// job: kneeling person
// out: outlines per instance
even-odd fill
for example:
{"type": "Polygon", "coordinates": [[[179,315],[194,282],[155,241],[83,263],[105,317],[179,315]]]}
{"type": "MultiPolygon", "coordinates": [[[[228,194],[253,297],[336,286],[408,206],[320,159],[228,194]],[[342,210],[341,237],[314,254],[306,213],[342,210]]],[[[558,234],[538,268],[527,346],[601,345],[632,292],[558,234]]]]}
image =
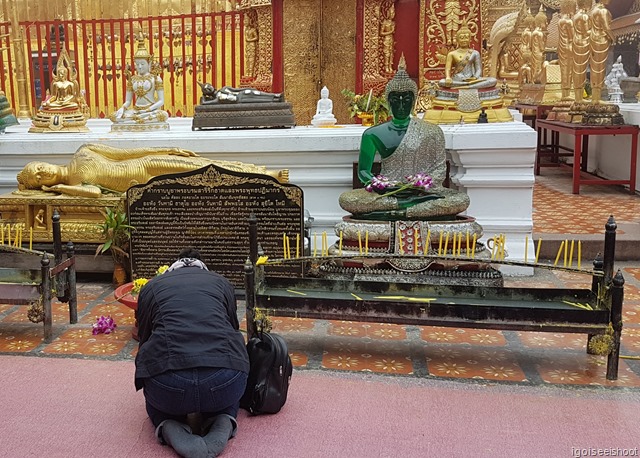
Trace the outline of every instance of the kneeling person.
{"type": "Polygon", "coordinates": [[[245,389],[250,365],[243,337],[240,332],[234,289],[231,283],[221,275],[208,271],[197,250],[188,249],[181,252],[178,259],[165,273],[150,280],[141,290],[138,300],[139,349],[136,358],[135,387],[144,390],[147,412],[156,429],[158,439],[171,445],[182,457],[212,457],[221,453],[229,439],[236,434],[239,403],[245,389]],[[186,422],[188,414],[200,414],[202,418],[202,436],[186,422]]]}

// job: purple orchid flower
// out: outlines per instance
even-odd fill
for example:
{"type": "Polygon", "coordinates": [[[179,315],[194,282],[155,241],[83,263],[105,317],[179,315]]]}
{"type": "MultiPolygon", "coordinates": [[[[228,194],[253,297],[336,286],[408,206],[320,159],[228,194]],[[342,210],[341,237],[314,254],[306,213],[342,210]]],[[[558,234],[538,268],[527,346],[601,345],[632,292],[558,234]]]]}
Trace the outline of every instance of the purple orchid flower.
{"type": "Polygon", "coordinates": [[[97,322],[93,324],[93,329],[92,334],[95,335],[102,333],[106,334],[110,334],[117,326],[115,322],[111,316],[100,316],[97,320],[97,322]]]}

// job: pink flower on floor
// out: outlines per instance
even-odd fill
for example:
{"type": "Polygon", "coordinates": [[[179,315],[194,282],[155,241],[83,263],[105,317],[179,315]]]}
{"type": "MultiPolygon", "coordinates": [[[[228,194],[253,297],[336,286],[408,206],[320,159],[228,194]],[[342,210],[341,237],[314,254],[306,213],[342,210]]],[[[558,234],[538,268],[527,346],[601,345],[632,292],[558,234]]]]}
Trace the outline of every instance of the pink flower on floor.
{"type": "Polygon", "coordinates": [[[100,316],[95,324],[93,324],[93,335],[96,335],[102,333],[106,334],[110,334],[117,326],[113,319],[109,316],[105,317],[106,316],[100,316]]]}

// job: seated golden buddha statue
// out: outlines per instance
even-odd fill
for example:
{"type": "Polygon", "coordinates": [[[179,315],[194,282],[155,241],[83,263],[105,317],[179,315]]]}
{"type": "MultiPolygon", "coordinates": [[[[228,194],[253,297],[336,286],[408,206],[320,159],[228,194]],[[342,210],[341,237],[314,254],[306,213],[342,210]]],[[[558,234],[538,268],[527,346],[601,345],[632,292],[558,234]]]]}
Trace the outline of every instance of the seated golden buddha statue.
{"type": "Polygon", "coordinates": [[[88,108],[80,90],[77,78],[77,71],[74,69],[66,49],[63,49],[58,58],[50,89],[47,96],[43,101],[33,120],[33,127],[28,131],[33,132],[66,131],[88,131],[85,125],[88,117],[88,108]]]}
{"type": "Polygon", "coordinates": [[[462,121],[470,123],[478,123],[478,117],[484,109],[490,122],[497,122],[512,121],[513,118],[504,104],[496,78],[482,76],[482,63],[480,53],[470,47],[472,32],[465,23],[456,32],[457,48],[448,53],[445,62],[445,77],[439,81],[435,96],[431,101],[431,108],[425,112],[425,119],[431,122],[443,124],[458,123],[462,121]]]}
{"type": "Polygon", "coordinates": [[[136,131],[159,130],[169,130],[168,113],[162,109],[164,102],[164,89],[163,82],[160,76],[161,68],[153,59],[152,55],[147,51],[144,35],[140,32],[138,38],[138,45],[134,57],[136,74],[126,71],[127,84],[124,104],[116,112],[111,114],[110,119],[113,123],[111,131],[136,131]]]}
{"type": "MultiPolygon", "coordinates": [[[[336,234],[343,233],[345,245],[354,240],[354,234],[368,232],[373,243],[379,242],[388,247],[394,240],[389,228],[389,221],[406,226],[408,221],[421,223],[433,230],[432,238],[438,236],[438,225],[446,224],[449,229],[464,222],[459,228],[459,233],[482,235],[481,228],[473,220],[456,216],[468,208],[470,200],[466,193],[443,187],[446,176],[445,138],[441,127],[411,115],[418,93],[417,85],[409,76],[405,69],[403,56],[394,77],[387,85],[385,92],[392,116],[390,121],[371,127],[364,131],[361,141],[357,175],[366,188],[344,192],[339,198],[340,207],[352,215],[336,226],[336,234]],[[381,157],[381,175],[374,176],[372,170],[376,153],[381,157]],[[395,183],[390,186],[377,186],[381,183],[395,183]],[[408,181],[416,186],[405,186],[408,181]]],[[[426,228],[422,233],[423,239],[427,232],[426,228]]]]}
{"type": "Polygon", "coordinates": [[[447,54],[445,65],[445,78],[439,81],[440,87],[453,88],[491,88],[496,86],[497,82],[496,78],[490,77],[482,77],[482,65],[480,53],[476,50],[470,48],[471,32],[466,26],[462,26],[456,34],[457,48],[451,51],[447,54]]]}
{"type": "Polygon", "coordinates": [[[234,171],[264,174],[270,175],[282,182],[288,182],[288,170],[268,171],[265,167],[240,162],[211,160],[199,156],[192,152],[178,148],[151,148],[121,149],[99,144],[84,144],[75,153],[68,165],[58,165],[41,162],[30,162],[17,174],[18,188],[17,194],[28,195],[44,191],[82,197],[98,198],[104,193],[122,193],[135,184],[147,183],[151,178],[159,175],[191,171],[213,164],[234,171]]]}

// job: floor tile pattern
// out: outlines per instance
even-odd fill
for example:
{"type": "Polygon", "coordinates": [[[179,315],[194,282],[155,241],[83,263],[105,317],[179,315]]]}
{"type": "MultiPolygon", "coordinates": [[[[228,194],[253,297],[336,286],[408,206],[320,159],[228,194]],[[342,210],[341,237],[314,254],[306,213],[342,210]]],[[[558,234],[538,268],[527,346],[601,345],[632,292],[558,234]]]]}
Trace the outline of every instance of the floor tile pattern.
{"type": "Polygon", "coordinates": [[[581,186],[579,194],[571,194],[571,188],[572,184],[571,175],[567,168],[545,168],[536,179],[533,197],[533,207],[534,233],[575,234],[599,234],[604,233],[604,224],[609,216],[613,214],[619,226],[624,223],[640,224],[640,197],[631,195],[627,190],[620,186],[603,186],[589,185],[581,186]]]}

